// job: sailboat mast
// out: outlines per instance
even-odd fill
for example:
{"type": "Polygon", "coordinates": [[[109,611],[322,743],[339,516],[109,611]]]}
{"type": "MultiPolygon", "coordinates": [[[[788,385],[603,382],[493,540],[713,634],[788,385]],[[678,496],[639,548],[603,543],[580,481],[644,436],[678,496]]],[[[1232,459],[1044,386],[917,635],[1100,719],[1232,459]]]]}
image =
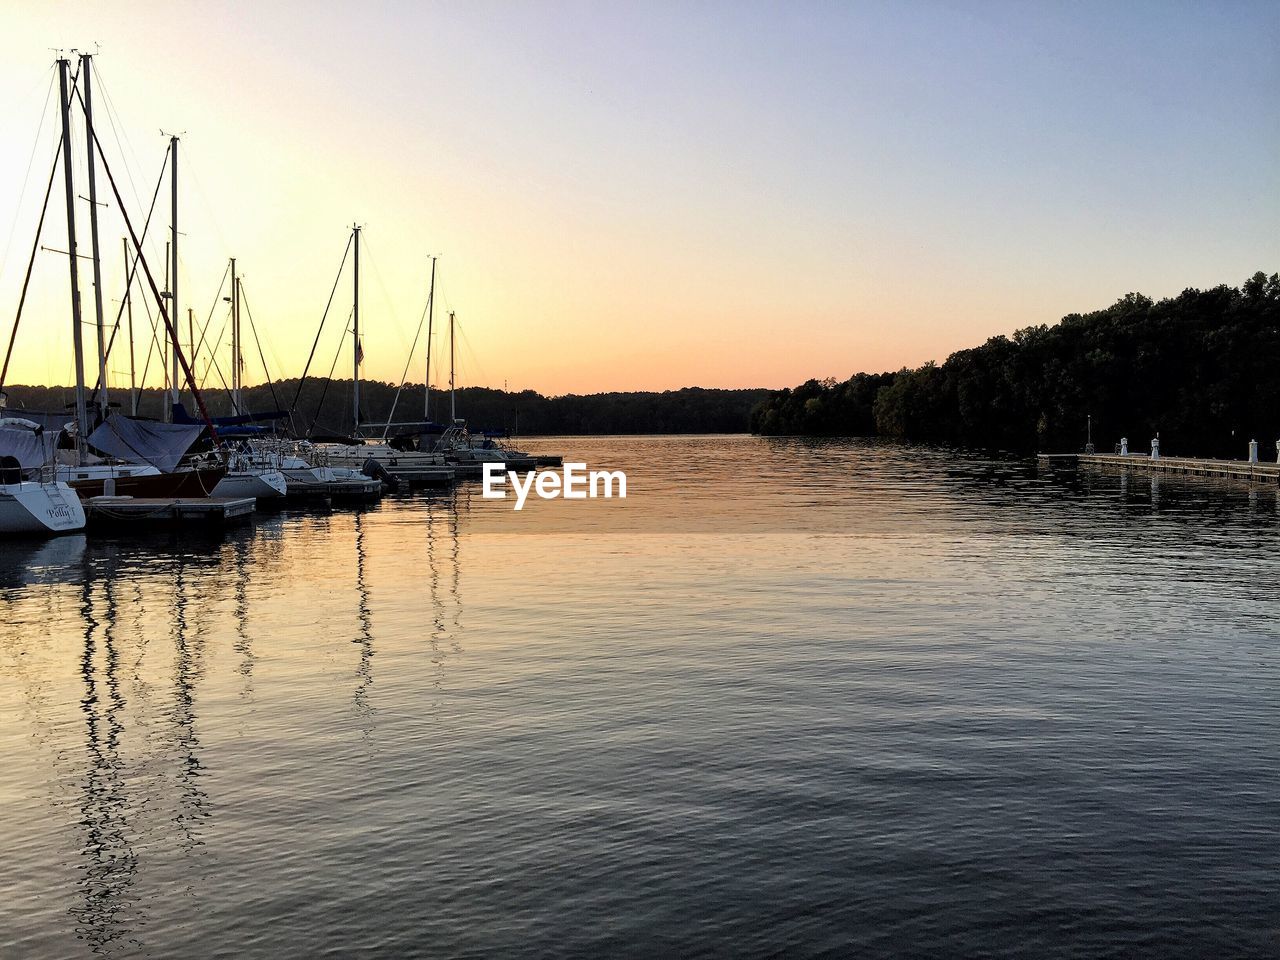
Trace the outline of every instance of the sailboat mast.
{"type": "MultiPolygon", "coordinates": [[[[196,344],[194,334],[194,325],[193,308],[188,307],[188,327],[190,358],[190,365],[193,370],[195,369],[196,353],[196,344]]],[[[194,404],[194,392],[193,394],[193,406],[194,404]]]]}
{"type": "Polygon", "coordinates": [[[71,154],[70,105],[68,86],[69,61],[61,57],[58,61],[61,102],[62,144],[68,238],[68,256],[71,288],[74,362],[76,381],[75,400],[77,431],[77,449],[81,451],[88,432],[88,421],[85,397],[80,293],[78,278],[78,259],[75,228],[75,195],[71,154]]]}
{"type": "Polygon", "coordinates": [[[238,416],[241,412],[241,385],[240,381],[241,367],[241,356],[239,318],[239,283],[236,271],[236,258],[230,258],[230,269],[232,285],[231,329],[232,335],[232,393],[233,413],[238,416]]]}
{"type": "Polygon", "coordinates": [[[172,407],[179,402],[179,355],[180,347],[178,341],[179,322],[178,239],[178,150],[179,138],[175,135],[170,139],[171,159],[171,190],[170,299],[169,315],[172,319],[171,354],[171,396],[164,412],[164,420],[172,423],[173,413],[172,407]]]}
{"type": "MultiPolygon", "coordinates": [[[[162,419],[167,422],[169,418],[166,396],[170,387],[170,373],[162,355],[161,360],[163,387],[161,399],[162,419]]],[[[165,242],[164,279],[165,283],[162,297],[168,301],[171,297],[170,289],[171,283],[170,275],[172,264],[170,241],[166,240],[165,242]]]]}
{"type": "Polygon", "coordinates": [[[451,425],[456,422],[456,402],[455,379],[455,354],[454,339],[455,313],[451,310],[449,314],[450,326],[450,411],[451,425]]]}
{"type": "Polygon", "coordinates": [[[353,436],[359,436],[360,418],[360,364],[362,357],[359,326],[359,273],[360,227],[354,224],[353,229],[354,255],[353,266],[353,338],[354,342],[353,353],[353,421],[354,425],[353,436]]]}
{"type": "Polygon", "coordinates": [[[433,255],[432,260],[431,276],[428,301],[428,324],[426,368],[424,399],[424,419],[430,423],[430,392],[431,358],[434,292],[437,258],[433,255]]]}
{"type": "Polygon", "coordinates": [[[127,284],[125,294],[129,348],[130,390],[130,402],[131,416],[137,416],[138,410],[138,392],[136,383],[134,337],[131,297],[132,279],[131,264],[128,243],[128,238],[122,238],[122,242],[125,262],[125,272],[127,284]]]}
{"type": "Polygon", "coordinates": [[[106,343],[104,321],[98,224],[98,206],[96,188],[93,114],[92,109],[91,54],[81,54],[81,69],[83,89],[83,103],[86,131],[87,173],[95,315],[97,336],[99,409],[102,416],[106,416],[108,409],[106,343]]]}

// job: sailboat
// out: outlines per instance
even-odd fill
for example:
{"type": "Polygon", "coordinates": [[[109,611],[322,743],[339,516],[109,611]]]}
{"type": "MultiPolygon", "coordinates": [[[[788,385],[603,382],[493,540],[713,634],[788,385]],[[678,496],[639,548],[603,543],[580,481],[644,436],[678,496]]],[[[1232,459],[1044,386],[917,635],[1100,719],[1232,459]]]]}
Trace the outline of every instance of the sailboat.
{"type": "Polygon", "coordinates": [[[85,514],[79,498],[65,482],[40,478],[53,454],[50,442],[45,438],[41,426],[29,420],[4,416],[3,394],[0,394],[0,535],[44,535],[78,531],[85,527],[85,514]]]}
{"type": "MultiPolygon", "coordinates": [[[[79,93],[68,83],[70,63],[65,57],[57,60],[61,133],[14,323],[16,336],[59,162],[63,168],[66,208],[72,330],[76,384],[74,422],[64,425],[62,417],[7,417],[0,443],[4,467],[4,530],[59,531],[84,527],[83,511],[77,499],[105,494],[148,496],[208,495],[224,468],[215,461],[178,470],[178,464],[205,429],[203,425],[175,427],[112,414],[106,395],[106,356],[97,219],[96,160],[100,157],[125,223],[129,222],[92,125],[92,55],[82,54],[77,82],[79,93]],[[87,163],[95,315],[98,338],[99,394],[95,421],[91,422],[86,397],[75,213],[77,200],[72,163],[71,97],[78,96],[83,105],[87,163]]],[[[175,348],[174,363],[178,365],[175,331],[148,270],[147,274],[175,348]]],[[[129,228],[139,260],[145,271],[139,241],[129,228]]],[[[8,371],[8,356],[0,373],[0,390],[8,371]]]]}
{"type": "Polygon", "coordinates": [[[450,310],[449,317],[450,372],[449,380],[450,396],[450,425],[436,441],[435,449],[452,465],[459,475],[480,476],[485,462],[500,463],[508,470],[529,470],[538,465],[536,459],[527,453],[504,446],[497,442],[496,435],[488,432],[475,432],[468,430],[466,419],[459,419],[456,414],[455,339],[456,314],[450,310]]]}
{"type": "MultiPolygon", "coordinates": [[[[280,457],[260,445],[256,447],[245,441],[225,448],[227,456],[227,472],[214,489],[214,495],[221,497],[252,497],[260,500],[282,498],[287,495],[287,480],[281,469],[280,457]]],[[[236,272],[236,259],[230,258],[230,271],[232,286],[231,307],[232,361],[231,399],[234,419],[242,418],[242,384],[243,362],[241,343],[240,308],[240,279],[236,272]]]]}
{"type": "Polygon", "coordinates": [[[181,354],[174,317],[178,300],[177,157],[178,137],[171,137],[170,150],[172,208],[171,219],[172,278],[167,305],[153,281],[93,127],[92,54],[81,54],[78,82],[84,115],[95,315],[97,334],[98,383],[96,424],[91,424],[86,397],[75,208],[76,198],[71,152],[72,134],[68,59],[58,58],[62,134],[60,147],[65,192],[75,378],[75,420],[61,433],[67,443],[58,451],[54,478],[69,485],[82,499],[103,495],[150,497],[208,497],[226,470],[215,454],[183,462],[191,448],[207,428],[214,433],[189,367],[181,354]],[[173,401],[177,401],[178,369],[182,367],[204,416],[204,424],[157,423],[111,412],[107,394],[107,349],[103,313],[97,213],[96,162],[100,158],[129,231],[137,256],[133,267],[142,266],[168,332],[171,348],[173,401]]]}
{"type": "Polygon", "coordinates": [[[383,429],[383,439],[364,438],[360,409],[360,366],[363,359],[363,350],[360,342],[359,311],[360,296],[359,279],[360,228],[357,224],[353,229],[353,296],[353,439],[357,442],[348,444],[326,443],[316,448],[330,466],[359,470],[412,484],[429,485],[447,484],[453,481],[455,472],[435,450],[419,450],[410,432],[397,437],[393,444],[385,439],[392,425],[389,421],[383,429]]]}

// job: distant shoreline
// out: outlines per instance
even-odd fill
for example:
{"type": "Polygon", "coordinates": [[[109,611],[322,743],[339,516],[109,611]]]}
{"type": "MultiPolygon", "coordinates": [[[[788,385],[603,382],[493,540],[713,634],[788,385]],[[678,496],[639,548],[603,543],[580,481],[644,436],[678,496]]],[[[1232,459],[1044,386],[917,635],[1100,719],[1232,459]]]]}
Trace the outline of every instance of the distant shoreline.
{"type": "MultiPolygon", "coordinates": [[[[456,393],[456,413],[474,429],[493,430],[526,436],[568,436],[696,434],[748,434],[751,410],[773,393],[767,389],[723,389],[690,387],[667,391],[637,391],[549,397],[532,390],[514,392],[484,387],[460,387],[456,393]]],[[[307,379],[300,391],[297,378],[244,388],[245,408],[255,411],[294,410],[293,425],[295,434],[304,436],[313,425],[318,433],[350,430],[352,380],[307,379]]],[[[403,385],[361,380],[362,422],[366,424],[386,423],[394,402],[396,422],[424,420],[423,384],[403,385]]],[[[17,384],[5,387],[10,415],[20,416],[23,409],[52,413],[65,409],[73,387],[17,384]]],[[[140,392],[138,415],[158,418],[162,413],[163,389],[149,388],[140,392]]],[[[212,416],[231,413],[229,397],[222,388],[201,390],[212,416]]],[[[431,419],[440,423],[449,420],[449,391],[433,387],[431,394],[431,419]]],[[[115,407],[128,413],[131,404],[128,387],[113,386],[108,396],[115,407]]],[[[189,391],[181,393],[190,406],[189,391]]]]}

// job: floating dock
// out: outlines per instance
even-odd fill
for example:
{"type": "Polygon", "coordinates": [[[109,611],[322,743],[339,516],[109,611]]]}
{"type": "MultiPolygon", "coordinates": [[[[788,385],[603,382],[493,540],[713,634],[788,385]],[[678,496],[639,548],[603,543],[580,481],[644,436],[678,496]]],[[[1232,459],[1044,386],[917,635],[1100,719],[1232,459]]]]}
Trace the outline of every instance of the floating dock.
{"type": "Polygon", "coordinates": [[[287,495],[289,499],[349,501],[369,501],[378,499],[382,496],[383,488],[382,481],[372,478],[364,480],[305,481],[288,477],[287,482],[287,495]]]}
{"type": "Polygon", "coordinates": [[[447,486],[455,481],[457,474],[452,465],[437,465],[431,466],[402,469],[396,466],[386,466],[388,473],[397,480],[406,483],[411,487],[432,486],[447,486]]]}
{"type": "Polygon", "coordinates": [[[86,524],[92,526],[147,523],[168,524],[224,524],[247,520],[253,513],[256,502],[254,498],[226,498],[212,497],[190,498],[154,498],[111,496],[98,496],[84,501],[86,524]]]}
{"type": "Polygon", "coordinates": [[[1085,468],[1107,470],[1121,469],[1147,473],[1174,474],[1247,480],[1257,482],[1280,483],[1280,463],[1271,463],[1162,456],[1154,458],[1144,454],[1038,454],[1037,459],[1038,465],[1061,469],[1085,468]]]}
{"type": "Polygon", "coordinates": [[[453,471],[456,479],[480,479],[483,474],[483,463],[478,461],[461,461],[448,464],[453,471]]]}

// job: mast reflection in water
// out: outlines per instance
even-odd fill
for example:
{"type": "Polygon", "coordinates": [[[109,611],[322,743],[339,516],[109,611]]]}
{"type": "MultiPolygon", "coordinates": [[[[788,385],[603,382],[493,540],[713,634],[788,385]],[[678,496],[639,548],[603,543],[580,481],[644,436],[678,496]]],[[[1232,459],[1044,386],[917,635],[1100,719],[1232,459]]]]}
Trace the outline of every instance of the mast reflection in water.
{"type": "Polygon", "coordinates": [[[465,484],[441,495],[390,497],[374,508],[265,516],[221,538],[66,539],[0,546],[0,851],[7,886],[0,904],[0,957],[510,956],[849,955],[1196,957],[1273,955],[1280,852],[1272,837],[1280,785],[1280,504],[1276,490],[1119,475],[1040,476],[1030,465],[936,450],[857,442],[701,437],[554,440],[543,446],[628,475],[627,501],[535,501],[518,515],[465,484]]]}

